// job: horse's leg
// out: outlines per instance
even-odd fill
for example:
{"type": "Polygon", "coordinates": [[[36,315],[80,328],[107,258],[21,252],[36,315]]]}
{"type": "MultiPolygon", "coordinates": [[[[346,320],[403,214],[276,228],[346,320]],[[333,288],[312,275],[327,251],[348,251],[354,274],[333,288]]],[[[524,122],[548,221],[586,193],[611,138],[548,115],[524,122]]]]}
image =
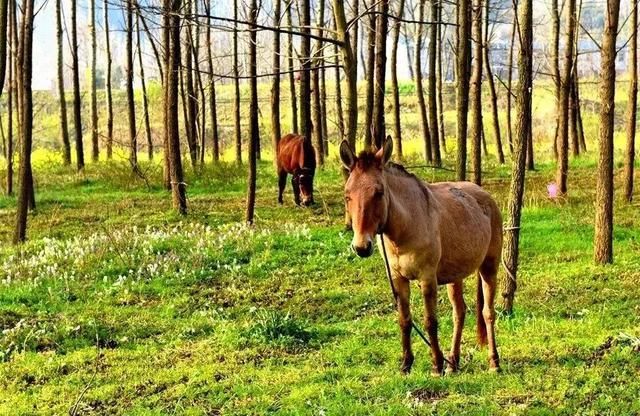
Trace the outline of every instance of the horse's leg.
{"type": "Polygon", "coordinates": [[[300,200],[300,192],[298,184],[298,176],[295,174],[292,175],[291,183],[293,188],[295,204],[299,206],[301,201],[300,200]]]}
{"type": "Polygon", "coordinates": [[[406,374],[410,372],[414,360],[414,356],[412,352],[411,342],[412,320],[410,309],[410,284],[408,280],[402,276],[394,277],[394,285],[398,298],[397,297],[398,307],[398,321],[401,332],[403,352],[403,359],[401,367],[401,371],[406,374]]]}
{"type": "Polygon", "coordinates": [[[448,296],[452,306],[453,316],[453,328],[452,343],[449,358],[449,362],[446,372],[454,372],[458,370],[460,357],[460,347],[466,311],[466,306],[463,297],[463,280],[458,281],[447,285],[448,296]]]}
{"type": "Polygon", "coordinates": [[[499,357],[496,345],[495,336],[495,311],[494,304],[497,282],[498,259],[493,258],[486,258],[480,268],[480,275],[482,280],[483,304],[482,314],[486,327],[487,335],[490,370],[496,371],[499,370],[499,357]]]}
{"type": "Polygon", "coordinates": [[[278,171],[278,187],[279,185],[278,202],[279,204],[283,204],[283,193],[286,186],[287,172],[283,169],[278,171]]]}
{"type": "Polygon", "coordinates": [[[432,356],[432,375],[441,375],[444,361],[444,357],[439,345],[438,337],[437,306],[437,281],[434,273],[432,273],[425,278],[421,280],[421,289],[423,297],[425,313],[424,312],[425,327],[431,344],[432,356]]]}

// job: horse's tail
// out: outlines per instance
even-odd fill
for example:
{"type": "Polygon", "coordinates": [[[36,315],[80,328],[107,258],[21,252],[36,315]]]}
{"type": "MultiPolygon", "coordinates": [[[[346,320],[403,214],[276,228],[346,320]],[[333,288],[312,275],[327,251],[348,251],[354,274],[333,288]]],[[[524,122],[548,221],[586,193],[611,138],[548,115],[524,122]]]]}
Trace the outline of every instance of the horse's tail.
{"type": "Polygon", "coordinates": [[[477,289],[476,312],[476,320],[477,338],[479,345],[483,346],[487,344],[487,329],[483,314],[484,300],[483,290],[482,285],[482,279],[479,272],[477,275],[477,289]]]}

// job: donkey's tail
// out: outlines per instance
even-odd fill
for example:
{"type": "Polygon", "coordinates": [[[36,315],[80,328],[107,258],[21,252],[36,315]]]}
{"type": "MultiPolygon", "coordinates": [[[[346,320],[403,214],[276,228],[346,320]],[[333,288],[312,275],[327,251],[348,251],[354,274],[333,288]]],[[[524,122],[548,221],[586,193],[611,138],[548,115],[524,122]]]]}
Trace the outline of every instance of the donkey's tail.
{"type": "Polygon", "coordinates": [[[483,314],[484,300],[483,290],[482,285],[482,279],[479,272],[477,275],[477,289],[476,312],[476,319],[477,339],[480,346],[483,346],[487,344],[487,329],[483,314]]]}

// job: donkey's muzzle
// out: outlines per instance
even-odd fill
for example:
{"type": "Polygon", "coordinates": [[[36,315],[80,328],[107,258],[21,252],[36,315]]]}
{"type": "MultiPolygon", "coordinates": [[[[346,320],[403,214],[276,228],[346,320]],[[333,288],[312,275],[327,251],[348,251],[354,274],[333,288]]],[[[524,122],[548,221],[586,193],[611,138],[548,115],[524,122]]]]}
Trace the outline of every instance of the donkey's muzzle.
{"type": "Polygon", "coordinates": [[[373,253],[373,245],[371,241],[368,241],[365,246],[358,246],[352,245],[353,250],[354,250],[359,257],[365,258],[371,256],[373,253]]]}

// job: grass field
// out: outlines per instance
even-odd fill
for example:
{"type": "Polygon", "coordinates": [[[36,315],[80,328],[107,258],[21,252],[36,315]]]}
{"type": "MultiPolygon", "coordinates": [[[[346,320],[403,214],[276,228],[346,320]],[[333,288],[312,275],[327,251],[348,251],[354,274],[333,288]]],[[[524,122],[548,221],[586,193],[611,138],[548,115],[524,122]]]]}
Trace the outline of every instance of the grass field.
{"type": "MultiPolygon", "coordinates": [[[[380,256],[360,260],[349,250],[350,236],[342,225],[342,182],[334,149],[326,168],[316,174],[317,204],[313,209],[294,208],[289,186],[283,207],[276,205],[276,178],[270,160],[259,163],[256,227],[243,226],[246,168],[227,163],[187,172],[189,214],[182,218],[172,212],[169,195],[161,188],[161,166],[145,161],[142,166],[149,183],[131,176],[127,161],[89,163],[82,174],[60,166],[57,154],[41,149],[34,154],[38,209],[29,216],[29,242],[19,247],[9,246],[15,213],[15,199],[0,196],[0,415],[97,414],[157,415],[164,414],[327,414],[501,414],[640,415],[640,208],[615,199],[615,264],[594,267],[592,257],[595,175],[595,152],[571,161],[568,201],[549,201],[545,187],[554,177],[554,166],[547,154],[548,143],[539,140],[537,170],[528,175],[522,229],[521,265],[514,317],[499,315],[496,334],[504,372],[489,374],[486,353],[475,344],[474,281],[468,280],[465,291],[468,310],[462,346],[462,372],[439,378],[431,377],[429,351],[414,334],[415,366],[409,376],[399,374],[401,352],[399,330],[380,256]]],[[[499,167],[488,157],[485,186],[505,208],[510,167],[499,167]]],[[[440,337],[448,350],[452,327],[451,311],[444,288],[439,297],[440,337]]],[[[544,119],[554,112],[542,95],[534,103],[538,138],[546,138],[544,119]]],[[[427,181],[451,180],[452,172],[417,168],[416,173],[427,181]]],[[[595,149],[595,114],[584,113],[589,147],[595,149]]],[[[409,101],[405,109],[407,137],[419,135],[412,126],[416,119],[409,101]]],[[[415,318],[422,317],[422,302],[414,287],[412,303],[415,318]]],[[[418,153],[419,141],[408,141],[406,149],[418,153]]],[[[423,164],[414,154],[406,165],[423,164]]],[[[621,170],[616,166],[616,182],[620,190],[621,170]]],[[[446,162],[454,163],[451,148],[446,162]]]]}

